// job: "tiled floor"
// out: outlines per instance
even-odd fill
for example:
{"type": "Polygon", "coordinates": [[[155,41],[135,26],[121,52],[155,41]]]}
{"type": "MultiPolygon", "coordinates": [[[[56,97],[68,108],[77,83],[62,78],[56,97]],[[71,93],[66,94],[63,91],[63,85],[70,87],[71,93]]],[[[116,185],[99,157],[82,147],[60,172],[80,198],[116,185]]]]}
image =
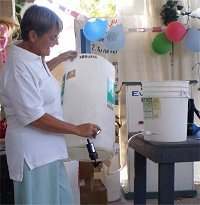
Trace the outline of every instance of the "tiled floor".
{"type": "MultiPolygon", "coordinates": [[[[200,203],[200,183],[196,183],[193,188],[197,190],[197,197],[193,198],[185,198],[187,197],[177,198],[175,200],[175,204],[192,205],[199,205],[200,203]]],[[[125,197],[121,196],[121,199],[117,201],[107,203],[110,205],[132,205],[134,204],[133,200],[127,200],[123,198],[125,197]]],[[[147,203],[145,204],[149,205],[154,204],[158,204],[158,200],[156,199],[147,199],[147,203]]]]}

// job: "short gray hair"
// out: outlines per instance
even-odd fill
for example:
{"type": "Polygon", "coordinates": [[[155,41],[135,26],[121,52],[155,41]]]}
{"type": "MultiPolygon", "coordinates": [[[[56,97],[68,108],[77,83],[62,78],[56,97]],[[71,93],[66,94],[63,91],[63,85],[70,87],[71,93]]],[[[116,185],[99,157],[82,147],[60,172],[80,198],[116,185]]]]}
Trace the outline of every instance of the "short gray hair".
{"type": "Polygon", "coordinates": [[[28,36],[30,31],[33,30],[40,36],[50,31],[55,28],[59,30],[60,32],[63,28],[63,23],[62,21],[55,12],[51,10],[46,7],[35,5],[33,5],[26,10],[24,14],[20,24],[21,32],[21,36],[23,40],[28,40],[29,38],[28,36]]]}

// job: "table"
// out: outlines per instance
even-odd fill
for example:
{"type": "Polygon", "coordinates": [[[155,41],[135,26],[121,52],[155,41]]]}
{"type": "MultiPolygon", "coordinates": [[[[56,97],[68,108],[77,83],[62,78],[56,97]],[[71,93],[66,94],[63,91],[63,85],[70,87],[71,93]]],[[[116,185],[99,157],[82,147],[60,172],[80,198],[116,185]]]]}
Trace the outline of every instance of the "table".
{"type": "Polygon", "coordinates": [[[175,163],[182,162],[189,162],[200,161],[200,141],[193,136],[188,136],[187,140],[182,142],[160,142],[146,141],[142,135],[140,135],[133,138],[129,146],[135,150],[135,168],[134,191],[134,204],[146,204],[146,160],[147,158],[158,164],[158,204],[174,204],[174,179],[175,163]]]}

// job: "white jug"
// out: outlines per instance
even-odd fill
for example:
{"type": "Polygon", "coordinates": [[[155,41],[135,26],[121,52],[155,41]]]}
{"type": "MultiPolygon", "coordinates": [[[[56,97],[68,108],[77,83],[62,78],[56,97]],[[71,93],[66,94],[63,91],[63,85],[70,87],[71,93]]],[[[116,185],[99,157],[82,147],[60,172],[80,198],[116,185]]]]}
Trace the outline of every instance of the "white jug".
{"type": "MultiPolygon", "coordinates": [[[[94,145],[98,154],[98,158],[97,161],[103,161],[112,158],[114,152],[115,136],[115,93],[114,89],[115,77],[115,68],[111,63],[101,56],[93,54],[80,54],[79,56],[71,61],[66,62],[65,67],[65,73],[63,77],[62,94],[62,103],[65,121],[73,124],[92,123],[96,124],[101,127],[102,130],[95,140],[91,138],[90,140],[94,145]]],[[[91,161],[86,147],[87,139],[82,137],[70,134],[66,134],[66,141],[70,160],[87,161],[91,161]]]]}

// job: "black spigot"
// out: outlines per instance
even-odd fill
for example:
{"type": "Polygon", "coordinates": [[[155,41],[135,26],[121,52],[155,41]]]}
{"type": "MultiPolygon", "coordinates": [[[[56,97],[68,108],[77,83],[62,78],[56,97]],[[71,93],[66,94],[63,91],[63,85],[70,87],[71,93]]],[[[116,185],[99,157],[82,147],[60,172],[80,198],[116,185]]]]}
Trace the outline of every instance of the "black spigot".
{"type": "Polygon", "coordinates": [[[94,161],[94,165],[98,164],[97,163],[96,161],[98,158],[98,154],[95,149],[95,147],[93,143],[88,140],[90,139],[87,139],[88,144],[86,144],[87,149],[89,154],[90,159],[94,161]]]}

